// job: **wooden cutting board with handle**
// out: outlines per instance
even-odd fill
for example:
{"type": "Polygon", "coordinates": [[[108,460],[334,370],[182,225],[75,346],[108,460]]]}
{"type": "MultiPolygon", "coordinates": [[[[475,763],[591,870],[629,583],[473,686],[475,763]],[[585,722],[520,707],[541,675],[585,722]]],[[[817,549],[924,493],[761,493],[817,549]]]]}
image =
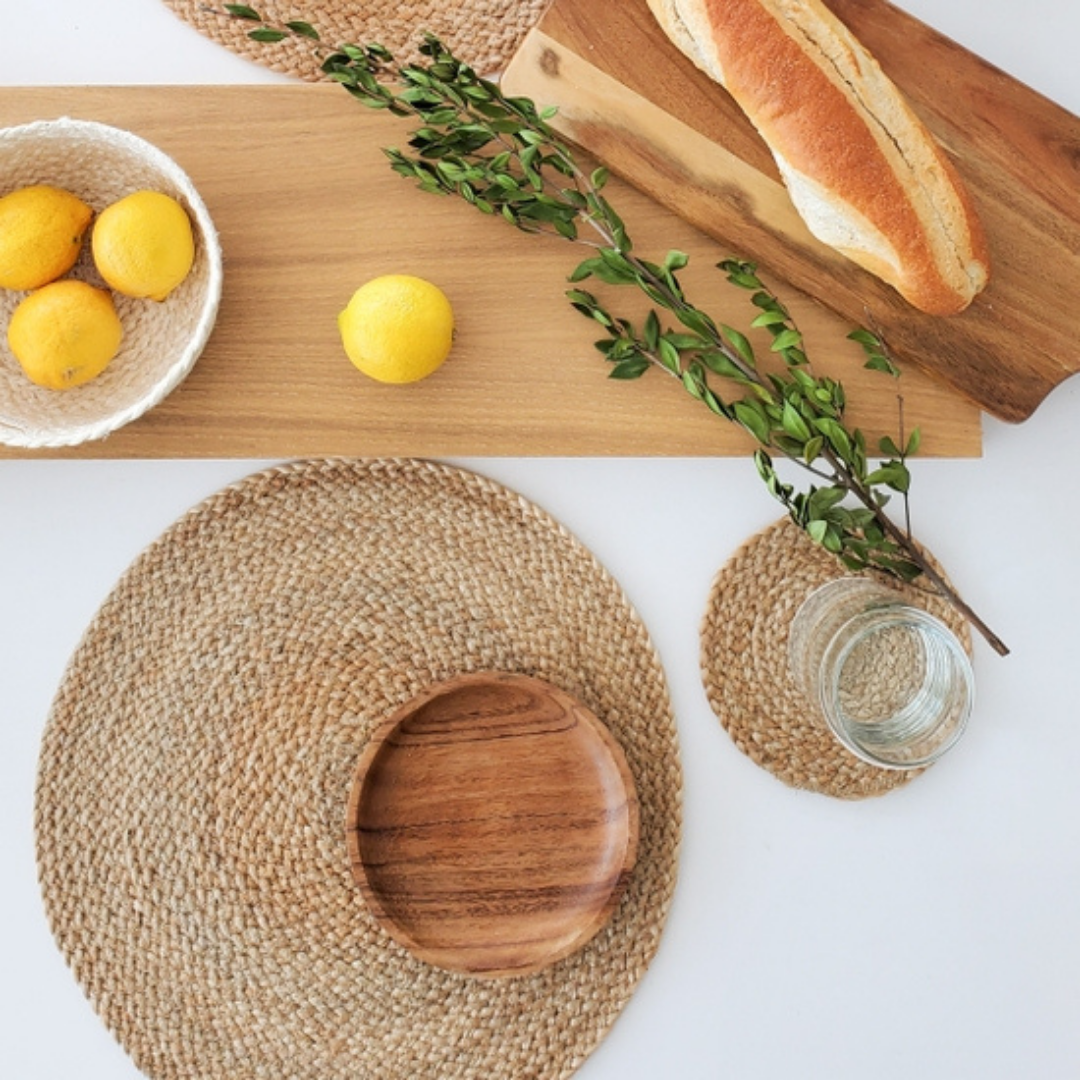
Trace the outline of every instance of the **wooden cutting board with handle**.
{"type": "Polygon", "coordinates": [[[992,283],[967,311],[951,318],[928,317],[908,305],[894,291],[814,239],[795,212],[764,143],[725,91],[694,67],[661,32],[644,1],[556,0],[506,71],[507,89],[560,109],[552,124],[619,174],[744,257],[751,258],[848,319],[880,328],[898,357],[911,360],[995,416],[1013,422],[1027,419],[1051,390],[1080,367],[1080,343],[1070,299],[1080,294],[1080,120],[883,0],[827,0],[830,7],[869,48],[955,160],[974,198],[991,245],[992,283]]]}
{"type": "MultiPolygon", "coordinates": [[[[405,142],[408,127],[359,105],[337,85],[278,85],[6,88],[0,96],[0,126],[67,115],[128,128],[173,156],[199,189],[221,237],[225,271],[221,310],[208,346],[183,384],[146,415],[103,440],[64,450],[30,451],[0,447],[0,458],[37,456],[89,458],[520,455],[745,455],[753,448],[749,437],[690,399],[675,380],[651,373],[638,383],[614,381],[593,345],[599,329],[571,309],[563,294],[582,251],[564,242],[525,235],[457,200],[426,195],[392,172],[380,148],[405,142]],[[354,289],[373,276],[398,272],[419,274],[441,285],[454,305],[458,330],[451,358],[432,377],[405,387],[376,384],[353,369],[342,350],[335,319],[354,289]]],[[[977,456],[982,448],[979,410],[915,369],[904,375],[898,388],[888,376],[863,370],[863,354],[844,337],[849,325],[804,296],[789,298],[821,372],[844,380],[851,420],[872,436],[897,432],[899,388],[906,425],[923,429],[922,453],[932,456],[977,456]]],[[[723,253],[709,237],[631,186],[613,179],[610,191],[645,251],[680,248],[693,256],[686,283],[709,309],[714,300],[742,304],[724,315],[734,325],[747,325],[757,311],[711,267],[723,253]]]]}

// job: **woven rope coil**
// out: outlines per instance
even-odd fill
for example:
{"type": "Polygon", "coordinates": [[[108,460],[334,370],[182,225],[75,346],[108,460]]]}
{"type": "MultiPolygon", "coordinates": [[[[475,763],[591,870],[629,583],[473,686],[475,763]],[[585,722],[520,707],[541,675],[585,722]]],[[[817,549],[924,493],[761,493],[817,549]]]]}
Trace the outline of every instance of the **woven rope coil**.
{"type": "MultiPolygon", "coordinates": [[[[715,576],[701,627],[701,672],[706,693],[713,710],[739,750],[789,786],[845,799],[857,799],[884,794],[909,781],[923,770],[897,771],[868,765],[847,751],[814,716],[811,706],[796,687],[788,671],[788,632],[797,609],[812,591],[845,573],[839,562],[786,518],[751,538],[715,576]]],[[[970,631],[962,618],[944,601],[908,586],[899,591],[949,626],[970,653],[970,631]]]]}
{"type": "Polygon", "coordinates": [[[36,808],[37,852],[45,905],[57,942],[95,1008],[145,1074],[160,1080],[283,1078],[294,1080],[437,1077],[441,1080],[567,1077],[575,1071],[615,1021],[656,951],[673,890],[680,828],[681,778],[675,727],[663,674],[645,629],[616,584],[585,549],[547,515],[507,489],[459,469],[416,461],[312,461],[263,471],[213,496],[177,522],[130,567],[96,615],[64,674],[42,742],[36,808]],[[426,685],[465,671],[488,668],[534,674],[570,691],[605,721],[626,752],[641,802],[641,846],[630,885],[610,925],[579,952],[533,977],[474,980],[419,963],[376,926],[352,881],[345,839],[345,805],[354,767],[370,732],[383,717],[426,685]]]}
{"type": "MultiPolygon", "coordinates": [[[[482,73],[496,73],[506,65],[526,34],[537,22],[550,0],[415,0],[310,0],[290,3],[279,0],[267,0],[253,5],[266,20],[279,25],[295,19],[313,24],[325,44],[332,48],[347,43],[384,45],[402,61],[418,60],[417,46],[427,31],[436,34],[456,55],[482,73]]],[[[196,30],[246,59],[311,82],[323,78],[318,57],[311,41],[296,38],[274,43],[254,43],[248,36],[252,23],[228,17],[201,0],[164,0],[167,7],[196,30]]]]}

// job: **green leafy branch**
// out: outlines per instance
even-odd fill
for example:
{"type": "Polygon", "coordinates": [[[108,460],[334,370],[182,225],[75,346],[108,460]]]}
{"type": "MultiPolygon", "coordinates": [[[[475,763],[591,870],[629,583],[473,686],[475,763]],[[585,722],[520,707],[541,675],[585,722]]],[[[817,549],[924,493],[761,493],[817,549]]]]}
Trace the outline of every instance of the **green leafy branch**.
{"type": "MultiPolygon", "coordinates": [[[[263,43],[302,38],[317,50],[324,73],[364,105],[418,121],[406,149],[385,149],[392,169],[428,192],[457,196],[487,215],[500,216],[520,230],[571,240],[590,250],[570,275],[570,305],[600,326],[605,336],[595,343],[617,379],[637,379],[653,368],[679,381],[688,394],[716,415],[743,428],[757,443],[754,462],[767,488],[800,527],[853,571],[878,571],[907,582],[925,581],[969,620],[1002,656],[1009,651],[929,561],[910,533],[908,458],[919,450],[919,431],[878,442],[879,461],[872,465],[864,433],[845,424],[845,395],[841,383],[813,372],[801,333],[787,308],[763,282],[754,263],[732,258],[717,264],[732,285],[747,291],[758,312],[749,326],[769,334],[772,364],[761,363],[747,334],[715,320],[688,300],[678,275],[690,261],[684,253],[670,250],[659,264],[637,254],[624,222],[604,194],[609,175],[604,167],[585,171],[548,122],[555,110],[540,110],[530,99],[505,95],[497,84],[479,76],[430,35],[420,47],[422,63],[401,64],[381,45],[321,47],[318,33],[308,22],[269,23],[248,5],[224,5],[228,15],[258,23],[249,36],[263,43]],[[654,305],[639,325],[615,313],[581,284],[592,279],[609,286],[634,288],[654,305]],[[775,461],[787,461],[810,477],[803,491],[781,478],[775,461]],[[883,510],[895,494],[903,498],[905,526],[899,528],[883,510]]],[[[899,375],[883,339],[867,329],[849,335],[865,349],[868,367],[899,375]]]]}

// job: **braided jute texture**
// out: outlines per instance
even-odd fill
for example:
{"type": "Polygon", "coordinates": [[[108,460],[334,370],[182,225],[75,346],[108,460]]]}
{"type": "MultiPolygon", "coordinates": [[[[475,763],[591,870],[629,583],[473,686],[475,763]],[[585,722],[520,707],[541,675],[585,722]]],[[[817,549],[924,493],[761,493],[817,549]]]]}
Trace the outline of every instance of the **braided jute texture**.
{"type": "Polygon", "coordinates": [[[663,671],[645,629],[619,587],[586,549],[543,511],[498,484],[456,468],[413,460],[315,460],[268,469],[225,489],[188,512],[133,562],[95,616],[63,675],[43,739],[36,802],[37,853],[45,906],[57,943],[96,1010],[145,1074],[153,1078],[243,1080],[474,1080],[567,1077],[578,1068],[616,1020],[656,952],[675,885],[682,786],[676,730],[663,671]],[[370,732],[381,719],[426,686],[458,673],[486,668],[537,675],[575,695],[606,722],[626,753],[641,802],[641,845],[628,889],[610,924],[577,953],[534,976],[494,980],[455,975],[417,961],[375,925],[352,879],[345,837],[345,812],[353,769],[370,732]]]}
{"type": "MultiPolygon", "coordinates": [[[[412,62],[420,58],[416,48],[427,31],[436,34],[458,57],[484,75],[500,72],[548,5],[549,0],[343,0],[257,0],[252,5],[265,20],[279,25],[294,20],[306,21],[316,28],[324,45],[333,49],[345,43],[364,45],[377,42],[391,50],[399,60],[412,62]]],[[[219,14],[223,6],[199,0],[163,0],[173,12],[204,35],[252,62],[312,82],[324,78],[314,41],[292,38],[276,43],[256,43],[248,37],[253,23],[219,14]]]]}
{"type": "MultiPolygon", "coordinates": [[[[701,672],[709,703],[738,749],[789,786],[851,800],[881,795],[905,783],[925,770],[902,771],[878,768],[861,761],[844,748],[815,717],[813,708],[792,680],[788,670],[788,634],[797,609],[813,590],[846,573],[839,561],[814,542],[786,517],[749,540],[716,575],[710,592],[701,629],[701,672]]],[[[970,652],[970,632],[966,623],[949,604],[914,588],[897,586],[906,598],[946,623],[970,652]]]]}

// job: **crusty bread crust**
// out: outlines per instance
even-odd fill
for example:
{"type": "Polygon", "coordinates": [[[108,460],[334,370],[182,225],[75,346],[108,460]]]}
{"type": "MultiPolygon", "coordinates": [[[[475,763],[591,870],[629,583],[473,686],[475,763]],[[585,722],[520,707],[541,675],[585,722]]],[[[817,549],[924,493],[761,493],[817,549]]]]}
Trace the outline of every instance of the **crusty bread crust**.
{"type": "Polygon", "coordinates": [[[989,263],[986,241],[969,196],[954,166],[875,60],[820,0],[647,0],[662,29],[693,62],[728,90],[768,144],[794,203],[814,235],[890,284],[915,307],[932,314],[953,314],[966,308],[988,281],[989,263]]]}

